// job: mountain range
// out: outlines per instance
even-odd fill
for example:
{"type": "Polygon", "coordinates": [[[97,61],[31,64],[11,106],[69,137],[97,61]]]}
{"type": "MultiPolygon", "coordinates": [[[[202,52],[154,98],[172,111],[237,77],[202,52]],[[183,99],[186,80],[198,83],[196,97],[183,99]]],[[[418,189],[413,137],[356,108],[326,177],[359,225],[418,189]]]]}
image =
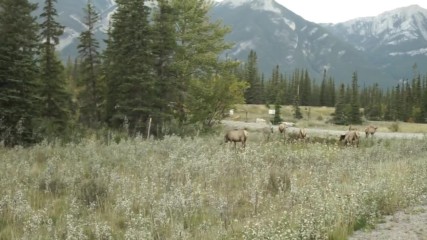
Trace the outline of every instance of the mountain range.
{"type": "MultiPolygon", "coordinates": [[[[359,84],[370,84],[377,83],[385,87],[393,86],[399,81],[413,77],[414,71],[424,75],[427,71],[427,10],[415,5],[400,8],[372,17],[354,19],[343,23],[331,24],[314,23],[306,20],[273,0],[224,0],[215,4],[210,14],[211,20],[221,20],[223,24],[231,27],[232,32],[226,36],[226,41],[234,43],[234,47],[224,54],[235,59],[246,61],[250,50],[255,50],[258,57],[258,65],[260,69],[266,76],[270,75],[277,64],[284,73],[291,73],[296,69],[307,69],[313,78],[320,82],[324,70],[338,82],[350,83],[353,71],[358,73],[359,84]]],[[[74,0],[72,1],[58,1],[57,6],[59,17],[59,21],[66,29],[58,49],[64,59],[77,56],[78,34],[86,28],[82,22],[86,0],[74,0]]],[[[102,39],[106,39],[106,33],[112,14],[116,8],[114,0],[92,0],[101,17],[96,34],[102,44],[102,39]]],[[[39,10],[43,6],[44,0],[29,0],[39,4],[39,10]]]]}

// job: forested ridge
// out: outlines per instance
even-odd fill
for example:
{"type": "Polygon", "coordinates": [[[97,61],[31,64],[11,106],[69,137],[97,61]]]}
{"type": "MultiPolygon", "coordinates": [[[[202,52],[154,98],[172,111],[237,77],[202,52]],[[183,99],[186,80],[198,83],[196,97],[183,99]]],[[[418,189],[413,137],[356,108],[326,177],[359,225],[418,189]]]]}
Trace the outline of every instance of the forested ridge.
{"type": "Polygon", "coordinates": [[[224,41],[224,37],[232,30],[220,22],[211,21],[208,14],[213,2],[205,0],[156,0],[154,8],[149,8],[144,0],[117,0],[117,10],[114,14],[108,32],[105,51],[100,49],[100,44],[93,33],[100,16],[89,0],[83,10],[85,17],[82,21],[86,26],[86,31],[80,33],[79,57],[62,63],[55,49],[65,28],[57,22],[56,0],[45,0],[43,7],[32,4],[25,0],[0,0],[0,140],[6,146],[27,145],[45,140],[52,141],[56,139],[71,141],[93,133],[117,131],[126,135],[161,136],[172,134],[185,135],[211,128],[236,103],[294,105],[297,113],[300,106],[336,106],[334,122],[338,124],[359,123],[363,116],[372,120],[393,120],[425,122],[427,109],[427,77],[417,72],[416,65],[413,69],[414,74],[391,89],[380,89],[377,84],[359,86],[357,79],[357,71],[349,73],[352,85],[342,85],[325,71],[322,79],[312,79],[305,69],[296,69],[286,73],[273,65],[271,73],[261,73],[257,66],[259,60],[255,51],[250,51],[247,62],[241,63],[221,55],[233,45],[224,41]],[[42,9],[41,15],[34,17],[33,13],[38,8],[42,9]]]}

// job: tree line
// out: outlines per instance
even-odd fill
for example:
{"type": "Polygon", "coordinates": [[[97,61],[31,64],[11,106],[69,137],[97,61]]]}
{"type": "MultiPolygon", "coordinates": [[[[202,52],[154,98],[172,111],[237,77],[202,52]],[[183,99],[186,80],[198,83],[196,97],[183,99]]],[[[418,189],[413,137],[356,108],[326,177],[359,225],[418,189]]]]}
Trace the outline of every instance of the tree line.
{"type": "Polygon", "coordinates": [[[45,0],[41,16],[32,16],[38,6],[25,0],[0,0],[0,109],[0,141],[9,146],[30,144],[44,139],[71,138],[76,135],[103,129],[123,131],[130,135],[145,134],[161,135],[174,133],[181,134],[191,130],[202,130],[213,126],[233,104],[244,102],[244,92],[248,84],[236,76],[237,61],[220,59],[220,54],[232,46],[223,40],[230,29],[219,22],[210,21],[208,14],[213,2],[204,0],[156,0],[155,7],[149,8],[145,0],[116,0],[117,9],[113,15],[108,31],[105,50],[101,51],[95,33],[100,17],[90,0],[83,10],[86,29],[79,35],[78,58],[63,64],[55,50],[65,29],[57,22],[56,0],[45,0]]]}
{"type": "Polygon", "coordinates": [[[259,72],[257,55],[255,51],[251,50],[246,60],[237,70],[237,76],[248,82],[249,86],[245,92],[245,102],[251,104],[293,105],[296,119],[302,117],[298,112],[300,106],[326,106],[335,108],[333,123],[345,125],[350,124],[360,124],[363,117],[368,120],[401,121],[423,123],[427,123],[427,75],[423,75],[418,72],[414,63],[412,79],[403,79],[390,88],[382,88],[376,83],[369,86],[365,85],[361,86],[358,80],[357,72],[349,73],[350,84],[339,83],[324,70],[321,81],[311,78],[306,69],[294,69],[291,73],[285,74],[276,65],[272,70],[270,77],[266,79],[263,73],[259,72]]]}
{"type": "Polygon", "coordinates": [[[425,122],[427,109],[427,77],[416,73],[411,81],[406,80],[387,90],[380,89],[378,85],[359,87],[356,71],[352,76],[352,84],[336,86],[335,79],[325,71],[319,83],[311,78],[307,70],[297,69],[285,75],[276,65],[267,79],[258,69],[256,51],[250,51],[247,61],[239,62],[222,56],[232,45],[223,39],[231,30],[219,21],[211,22],[208,15],[213,2],[205,0],[156,0],[154,6],[149,8],[145,0],[116,0],[117,9],[111,18],[104,51],[94,34],[101,18],[90,0],[83,9],[86,30],[80,34],[78,48],[79,57],[62,63],[56,50],[64,30],[57,20],[56,0],[45,0],[40,16],[32,15],[38,6],[25,0],[0,0],[0,142],[8,146],[30,144],[44,140],[64,139],[69,140],[91,133],[103,130],[120,131],[133,136],[140,134],[147,135],[184,134],[211,128],[235,103],[262,104],[274,104],[278,112],[281,105],[294,105],[296,118],[302,117],[298,106],[335,106],[334,123],[340,124],[359,123],[362,116],[374,120],[392,120],[425,122]]]}

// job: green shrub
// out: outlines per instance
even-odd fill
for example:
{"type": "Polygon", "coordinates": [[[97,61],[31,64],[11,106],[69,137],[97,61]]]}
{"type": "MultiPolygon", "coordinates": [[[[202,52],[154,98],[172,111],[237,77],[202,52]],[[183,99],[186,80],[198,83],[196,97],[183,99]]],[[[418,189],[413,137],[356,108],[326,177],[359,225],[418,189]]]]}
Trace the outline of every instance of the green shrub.
{"type": "Polygon", "coordinates": [[[390,131],[394,132],[398,132],[399,130],[399,123],[397,122],[392,123],[389,127],[388,127],[390,131]]]}

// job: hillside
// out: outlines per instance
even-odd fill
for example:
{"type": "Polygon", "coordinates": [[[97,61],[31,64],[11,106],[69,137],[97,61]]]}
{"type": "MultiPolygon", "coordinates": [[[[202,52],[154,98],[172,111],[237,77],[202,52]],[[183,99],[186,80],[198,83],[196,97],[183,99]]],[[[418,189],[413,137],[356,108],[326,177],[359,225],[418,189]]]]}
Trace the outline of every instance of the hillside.
{"type": "MultiPolygon", "coordinates": [[[[375,17],[355,19],[347,22],[335,24],[319,24],[308,21],[273,0],[225,0],[214,5],[211,12],[212,20],[221,20],[223,24],[232,27],[232,32],[226,37],[226,41],[234,43],[234,47],[223,55],[246,62],[250,49],[257,52],[260,70],[268,77],[277,64],[283,72],[289,74],[295,69],[307,69],[313,78],[319,81],[322,76],[324,68],[338,82],[350,83],[352,72],[358,71],[359,83],[369,85],[376,83],[383,87],[389,87],[404,79],[409,79],[413,77],[414,70],[422,74],[427,72],[427,10],[416,5],[404,7],[383,13],[375,17]]],[[[57,7],[60,14],[59,20],[62,25],[66,26],[65,33],[58,48],[64,61],[68,56],[77,57],[77,38],[79,34],[85,27],[81,22],[85,0],[75,1],[59,1],[57,7]]],[[[96,34],[101,44],[105,48],[106,31],[116,6],[114,0],[94,0],[93,2],[101,17],[96,34]]],[[[42,6],[43,0],[30,0],[42,6]]]]}

